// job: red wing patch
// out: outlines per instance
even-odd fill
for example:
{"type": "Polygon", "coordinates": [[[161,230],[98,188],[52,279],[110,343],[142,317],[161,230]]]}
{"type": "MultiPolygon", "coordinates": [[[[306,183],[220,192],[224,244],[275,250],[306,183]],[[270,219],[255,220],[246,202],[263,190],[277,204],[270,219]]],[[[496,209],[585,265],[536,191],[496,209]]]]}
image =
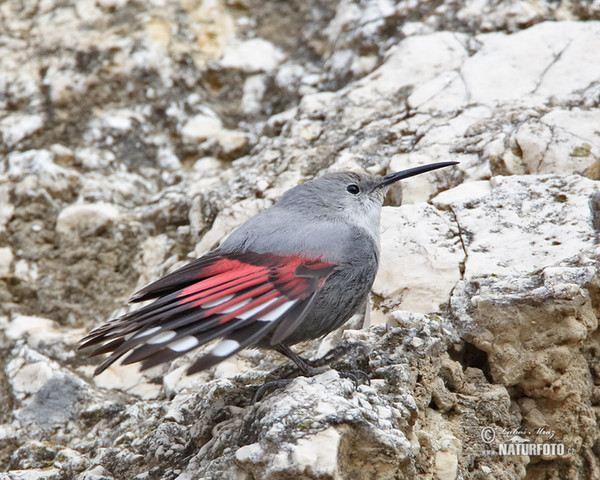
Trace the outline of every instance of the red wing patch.
{"type": "Polygon", "coordinates": [[[189,264],[143,289],[133,298],[137,300],[159,296],[154,302],[99,327],[88,334],[82,341],[80,348],[101,344],[92,354],[109,353],[109,357],[96,369],[96,375],[127,353],[124,363],[141,362],[144,369],[169,360],[218,338],[224,339],[214,350],[215,354],[203,363],[194,364],[194,371],[213,365],[243,348],[255,344],[275,329],[276,342],[282,342],[304,318],[310,307],[315,295],[336,266],[319,260],[293,256],[283,257],[270,254],[245,253],[237,255],[209,255],[189,264]]]}

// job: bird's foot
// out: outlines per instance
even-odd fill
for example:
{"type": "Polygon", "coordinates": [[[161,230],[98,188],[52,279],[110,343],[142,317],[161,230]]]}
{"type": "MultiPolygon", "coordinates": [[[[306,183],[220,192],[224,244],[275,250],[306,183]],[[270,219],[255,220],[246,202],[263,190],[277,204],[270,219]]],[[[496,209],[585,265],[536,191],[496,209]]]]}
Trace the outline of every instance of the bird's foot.
{"type": "MultiPolygon", "coordinates": [[[[276,389],[284,388],[290,384],[297,376],[312,377],[322,373],[327,369],[313,367],[303,362],[299,363],[295,362],[298,368],[295,371],[293,376],[289,378],[284,378],[266,382],[258,388],[253,397],[252,402],[254,403],[261,400],[267,391],[278,390],[276,389]]],[[[302,360],[299,356],[298,358],[302,360]]]]}
{"type": "Polygon", "coordinates": [[[370,379],[367,373],[361,370],[351,370],[349,371],[338,371],[339,376],[342,378],[347,378],[353,381],[354,385],[356,390],[361,383],[360,381],[361,377],[366,385],[371,385],[370,379]]]}
{"type": "MultiPolygon", "coordinates": [[[[338,359],[351,349],[346,346],[336,347],[320,359],[313,361],[307,361],[293,352],[288,346],[282,345],[278,345],[276,349],[281,353],[285,355],[295,363],[299,374],[305,377],[311,377],[322,373],[327,370],[321,367],[327,364],[338,359]]],[[[287,387],[298,375],[293,376],[295,377],[275,380],[267,382],[260,386],[254,395],[252,401],[253,403],[261,400],[267,391],[287,387]]],[[[369,377],[364,371],[358,370],[351,370],[349,371],[338,371],[339,377],[351,379],[357,389],[360,384],[362,379],[366,384],[370,385],[370,381],[369,377]]]]}
{"type": "MultiPolygon", "coordinates": [[[[318,359],[310,361],[311,360],[302,359],[306,365],[312,368],[319,367],[336,361],[352,350],[352,345],[340,345],[331,350],[322,357],[318,359]]],[[[362,378],[365,384],[370,385],[370,379],[367,373],[358,369],[345,371],[337,371],[341,378],[347,378],[353,381],[357,389],[362,378]]]]}

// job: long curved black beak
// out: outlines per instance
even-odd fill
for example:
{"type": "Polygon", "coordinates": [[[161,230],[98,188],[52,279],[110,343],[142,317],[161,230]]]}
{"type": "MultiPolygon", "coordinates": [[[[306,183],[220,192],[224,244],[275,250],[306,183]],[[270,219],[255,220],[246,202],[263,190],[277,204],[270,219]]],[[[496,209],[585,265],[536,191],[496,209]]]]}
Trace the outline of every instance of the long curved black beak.
{"type": "Polygon", "coordinates": [[[375,187],[383,187],[391,184],[402,179],[408,178],[423,173],[442,168],[449,166],[458,164],[459,162],[451,161],[453,162],[440,162],[416,167],[401,171],[395,173],[389,174],[383,177],[383,181],[375,187]]]}

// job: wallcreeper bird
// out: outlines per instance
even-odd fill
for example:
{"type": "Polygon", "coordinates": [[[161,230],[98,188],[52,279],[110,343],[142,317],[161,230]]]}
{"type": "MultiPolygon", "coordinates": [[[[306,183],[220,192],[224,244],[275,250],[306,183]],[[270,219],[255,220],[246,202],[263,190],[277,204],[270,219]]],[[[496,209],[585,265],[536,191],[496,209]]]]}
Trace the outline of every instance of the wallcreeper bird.
{"type": "Polygon", "coordinates": [[[141,362],[143,370],[168,361],[216,339],[221,339],[214,348],[194,362],[188,370],[189,374],[211,367],[246,347],[253,346],[275,349],[291,358],[305,374],[312,369],[288,347],[299,342],[320,337],[339,327],[355,313],[368,295],[377,272],[379,256],[379,220],[385,194],[391,184],[399,180],[458,163],[442,162],[417,167],[384,176],[363,175],[349,172],[328,174],[288,190],[275,205],[263,211],[239,227],[215,250],[156,281],[134,294],[132,303],[155,298],[154,302],[94,329],[82,341],[80,348],[101,344],[91,355],[110,353],[107,359],[94,370],[97,375],[125,354],[122,364],[141,362]]]}

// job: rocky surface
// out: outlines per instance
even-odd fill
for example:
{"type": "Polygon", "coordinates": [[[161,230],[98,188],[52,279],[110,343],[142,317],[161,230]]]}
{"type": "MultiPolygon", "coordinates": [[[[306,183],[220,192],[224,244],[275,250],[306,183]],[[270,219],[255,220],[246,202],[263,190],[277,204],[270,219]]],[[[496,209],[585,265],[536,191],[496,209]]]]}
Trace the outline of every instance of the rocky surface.
{"type": "Polygon", "coordinates": [[[394,2],[385,0],[284,2],[232,1],[136,2],[125,0],[16,2],[0,3],[0,471],[1,480],[66,479],[428,479],[600,478],[599,388],[600,232],[600,85],[600,7],[597,2],[492,1],[394,2]],[[318,357],[337,345],[348,350],[333,366],[368,372],[372,384],[357,387],[331,370],[312,378],[301,378],[252,402],[257,385],[292,372],[290,365],[276,354],[249,350],[200,375],[183,376],[189,356],[140,375],[135,367],[114,367],[92,379],[94,361],[74,351],[79,338],[94,326],[125,311],[127,296],[150,280],[213,248],[238,224],[274,202],[285,189],[327,171],[345,169],[384,173],[438,160],[457,160],[460,166],[411,179],[391,190],[382,217],[382,264],[373,291],[367,329],[333,332],[323,341],[299,346],[306,356],[318,357]],[[497,455],[502,447],[522,444],[561,445],[565,450],[497,455]]]}

